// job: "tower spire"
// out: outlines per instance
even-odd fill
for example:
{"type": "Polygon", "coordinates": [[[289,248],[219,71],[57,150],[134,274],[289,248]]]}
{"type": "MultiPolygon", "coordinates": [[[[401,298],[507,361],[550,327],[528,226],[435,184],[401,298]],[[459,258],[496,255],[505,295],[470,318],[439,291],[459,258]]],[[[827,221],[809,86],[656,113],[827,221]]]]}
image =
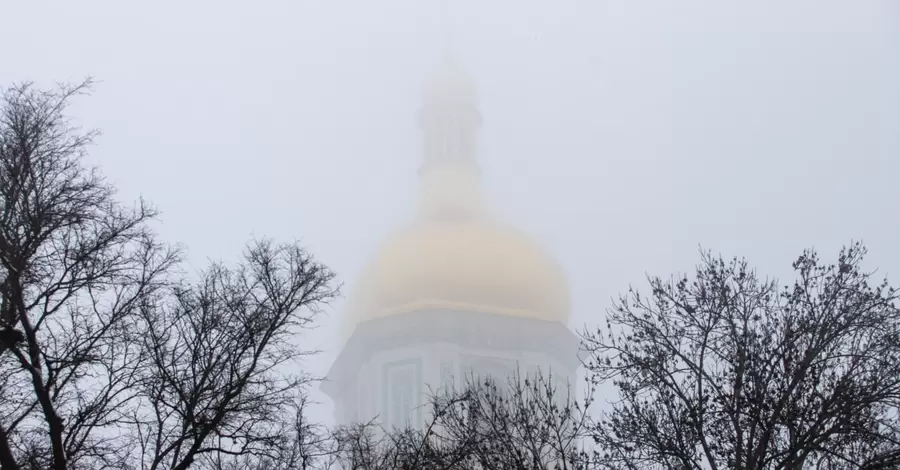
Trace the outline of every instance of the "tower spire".
{"type": "Polygon", "coordinates": [[[420,115],[420,120],[425,144],[424,153],[424,164],[444,162],[470,162],[474,164],[475,158],[477,132],[481,122],[476,100],[475,84],[450,56],[445,56],[441,63],[428,80],[426,84],[423,108],[420,115]]]}
{"type": "Polygon", "coordinates": [[[481,121],[477,106],[474,84],[450,56],[446,54],[442,62],[426,83],[424,107],[419,115],[423,138],[423,163],[419,172],[423,183],[425,209],[430,214],[464,214],[471,215],[481,210],[481,201],[479,183],[479,171],[476,161],[477,134],[481,121]]]}

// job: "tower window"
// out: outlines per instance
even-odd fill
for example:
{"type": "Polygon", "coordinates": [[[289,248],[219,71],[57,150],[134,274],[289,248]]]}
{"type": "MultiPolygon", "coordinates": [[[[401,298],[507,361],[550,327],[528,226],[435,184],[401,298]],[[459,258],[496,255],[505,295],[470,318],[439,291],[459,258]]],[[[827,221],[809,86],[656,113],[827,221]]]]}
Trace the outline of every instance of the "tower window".
{"type": "Polygon", "coordinates": [[[441,386],[444,392],[451,392],[455,387],[455,375],[454,364],[451,360],[441,362],[440,371],[440,376],[441,386]]]}
{"type": "Polygon", "coordinates": [[[410,365],[404,365],[393,369],[390,374],[389,385],[389,406],[390,426],[396,428],[404,428],[413,424],[412,419],[417,405],[414,395],[415,391],[414,376],[414,368],[410,365]]]}

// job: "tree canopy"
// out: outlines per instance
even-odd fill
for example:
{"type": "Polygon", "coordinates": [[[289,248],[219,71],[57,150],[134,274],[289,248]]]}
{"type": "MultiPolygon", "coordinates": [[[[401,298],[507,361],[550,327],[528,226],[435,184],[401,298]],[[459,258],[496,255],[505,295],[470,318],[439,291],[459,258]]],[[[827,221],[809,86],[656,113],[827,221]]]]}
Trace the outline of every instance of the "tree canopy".
{"type": "Polygon", "coordinates": [[[605,328],[584,334],[584,346],[591,355],[586,365],[596,383],[611,381],[619,393],[618,401],[596,424],[593,435],[603,452],[601,461],[606,468],[751,469],[862,469],[893,468],[900,465],[900,431],[897,408],[900,391],[900,316],[896,306],[897,290],[862,269],[865,248],[857,242],[841,251],[835,264],[824,264],[813,250],[806,251],[792,264],[797,278],[787,287],[761,277],[742,259],[725,260],[705,254],[694,278],[651,279],[649,296],[631,289],[608,314],[605,328]]]}
{"type": "Polygon", "coordinates": [[[97,132],[80,130],[64,113],[71,98],[89,89],[90,82],[47,91],[23,83],[5,90],[0,103],[0,466],[4,470],[102,468],[186,469],[206,454],[239,455],[277,453],[287,444],[282,430],[291,426],[291,413],[302,400],[308,375],[291,375],[285,366],[305,351],[289,338],[310,325],[320,306],[337,295],[333,274],[297,244],[276,244],[264,240],[251,243],[238,266],[214,264],[195,279],[184,279],[177,269],[182,253],[158,239],[149,226],[157,211],[142,201],[130,208],[115,199],[115,189],[83,158],[97,132]]]}

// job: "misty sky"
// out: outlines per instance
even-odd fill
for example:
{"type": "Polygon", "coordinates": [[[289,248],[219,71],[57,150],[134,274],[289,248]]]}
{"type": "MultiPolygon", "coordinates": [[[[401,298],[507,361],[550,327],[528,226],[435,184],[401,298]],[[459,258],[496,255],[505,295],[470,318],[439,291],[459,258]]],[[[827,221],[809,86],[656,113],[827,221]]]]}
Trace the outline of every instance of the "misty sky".
{"type": "MultiPolygon", "coordinates": [[[[278,1],[39,2],[0,0],[0,86],[27,79],[42,85],[92,76],[99,80],[92,97],[78,99],[71,113],[85,126],[103,131],[91,155],[128,201],[144,196],[163,210],[162,236],[187,247],[192,268],[201,269],[207,259],[234,260],[251,236],[298,239],[338,273],[349,295],[360,271],[380,240],[414,211],[421,142],[416,123],[424,77],[440,60],[447,44],[477,83],[484,122],[479,155],[488,200],[501,216],[532,235],[562,262],[573,287],[574,327],[598,322],[614,295],[632,283],[643,287],[645,273],[666,275],[693,269],[700,245],[726,256],[746,256],[762,273],[788,277],[792,260],[805,247],[816,247],[827,260],[852,239],[862,239],[870,248],[869,265],[900,285],[900,2],[895,0],[759,1],[450,0],[443,20],[439,0],[278,1]]],[[[338,302],[310,342],[327,352],[308,367],[323,374],[335,352],[330,344],[342,311],[338,302]]]]}

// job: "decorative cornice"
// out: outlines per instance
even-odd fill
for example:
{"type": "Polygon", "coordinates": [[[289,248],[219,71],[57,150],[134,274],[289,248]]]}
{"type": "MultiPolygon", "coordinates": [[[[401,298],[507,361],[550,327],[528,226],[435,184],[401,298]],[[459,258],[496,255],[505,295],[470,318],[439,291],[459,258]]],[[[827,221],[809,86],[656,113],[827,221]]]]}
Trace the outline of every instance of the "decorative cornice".
{"type": "Polygon", "coordinates": [[[359,324],[336,359],[321,387],[324,392],[333,397],[339,394],[359,371],[360,367],[371,357],[378,352],[440,342],[454,343],[466,347],[483,347],[501,350],[515,350],[547,354],[574,370],[580,365],[578,337],[562,323],[498,314],[453,310],[424,311],[420,310],[371,320],[359,324]]]}

